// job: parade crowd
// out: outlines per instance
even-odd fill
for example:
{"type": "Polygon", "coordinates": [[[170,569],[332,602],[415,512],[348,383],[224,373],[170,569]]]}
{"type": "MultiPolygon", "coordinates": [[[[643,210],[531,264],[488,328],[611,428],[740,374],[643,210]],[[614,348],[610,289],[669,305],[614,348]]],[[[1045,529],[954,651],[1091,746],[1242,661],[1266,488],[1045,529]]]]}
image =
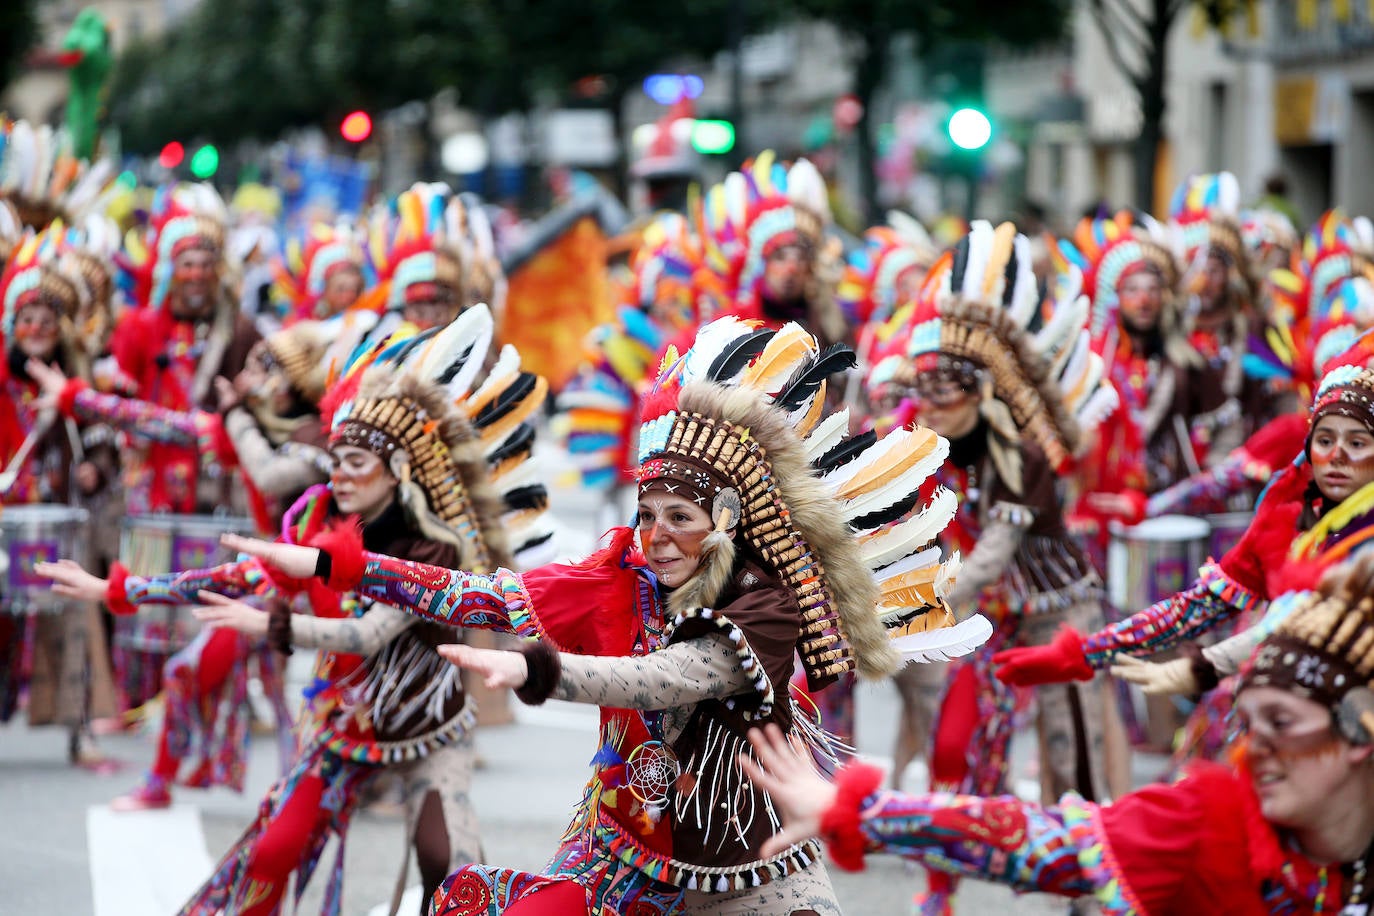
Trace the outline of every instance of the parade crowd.
{"type": "Polygon", "coordinates": [[[67,729],[71,765],[107,768],[97,731],[157,723],[153,766],[110,805],[119,812],[165,809],[187,789],[243,786],[258,691],[270,704],[281,769],[252,822],[180,913],[276,914],[320,882],[326,914],[345,908],[344,844],[352,816],[391,786],[403,803],[406,856],[390,909],[398,910],[412,853],[433,916],[699,913],[828,916],[842,911],[827,868],[862,869],[866,855],[904,856],[926,870],[911,886],[915,913],[957,913],[962,876],[1062,896],[1070,913],[1369,914],[1374,884],[1374,551],[1374,302],[1374,223],[1331,210],[1303,233],[1276,210],[1243,208],[1231,174],[1189,177],[1165,212],[1088,216],[1063,238],[979,220],[937,237],[900,212],[855,239],[835,230],[821,173],[763,152],[724,180],[634,225],[620,254],[598,265],[614,297],[574,376],[556,391],[504,324],[507,283],[485,203],[423,182],[353,218],[298,227],[284,245],[204,183],[152,188],[146,209],[117,208],[113,166],[63,154],[50,131],[19,121],[0,124],[0,564],[0,717],[67,729]],[[586,787],[538,873],[486,863],[476,814],[478,691],[535,705],[555,698],[600,708],[586,787]],[[560,453],[609,509],[583,521],[600,545],[589,557],[556,556],[545,452],[560,453]],[[893,679],[901,699],[889,774],[855,758],[853,703],[858,680],[893,679]],[[1030,728],[1038,738],[1039,803],[1010,795],[1010,742],[1030,728]],[[1131,751],[1164,742],[1172,756],[1167,778],[1134,790],[1131,751]],[[314,661],[300,706],[287,698],[284,668],[295,651],[314,661]],[[904,772],[921,759],[930,791],[902,792],[904,772]],[[1140,697],[1187,697],[1187,721],[1140,697]]]}

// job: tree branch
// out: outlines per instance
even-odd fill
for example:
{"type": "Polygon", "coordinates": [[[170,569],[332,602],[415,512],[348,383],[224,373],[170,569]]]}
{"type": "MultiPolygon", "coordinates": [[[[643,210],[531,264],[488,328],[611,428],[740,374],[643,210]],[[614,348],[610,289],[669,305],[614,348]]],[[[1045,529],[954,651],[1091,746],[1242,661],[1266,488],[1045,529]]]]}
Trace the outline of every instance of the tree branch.
{"type": "Polygon", "coordinates": [[[1120,45],[1117,33],[1112,28],[1106,17],[1103,0],[1094,0],[1091,4],[1095,22],[1102,37],[1110,58],[1122,74],[1134,85],[1138,85],[1143,82],[1143,76],[1138,73],[1126,59],[1120,45]]]}

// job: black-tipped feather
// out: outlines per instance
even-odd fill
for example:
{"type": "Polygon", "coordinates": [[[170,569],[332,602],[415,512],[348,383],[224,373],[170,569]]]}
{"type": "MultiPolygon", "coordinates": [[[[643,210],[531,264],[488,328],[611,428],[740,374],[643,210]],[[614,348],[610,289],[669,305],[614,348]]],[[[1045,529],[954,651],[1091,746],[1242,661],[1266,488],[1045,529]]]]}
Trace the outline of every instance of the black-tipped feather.
{"type": "Polygon", "coordinates": [[[548,505],[548,489],[540,483],[527,486],[516,488],[505,494],[504,501],[508,511],[532,510],[545,510],[548,505]]]}
{"type": "Polygon", "coordinates": [[[732,377],[739,372],[752,360],[761,353],[776,332],[768,329],[758,329],[747,335],[742,335],[725,347],[708,368],[707,379],[714,381],[721,381],[732,377]]]}
{"type": "Polygon", "coordinates": [[[441,384],[447,385],[457,374],[466,363],[472,353],[473,345],[469,345],[439,376],[437,381],[441,384]]]}
{"type": "Polygon", "coordinates": [[[956,293],[962,289],[970,251],[970,237],[966,234],[959,242],[954,251],[950,277],[950,290],[956,293]]]}
{"type": "Polygon", "coordinates": [[[513,410],[536,388],[538,376],[532,373],[522,372],[499,395],[479,411],[473,422],[479,429],[483,429],[501,419],[513,410]]]}
{"type": "Polygon", "coordinates": [[[774,403],[784,411],[792,411],[802,406],[806,400],[817,392],[822,382],[831,375],[854,368],[856,364],[855,353],[844,344],[836,343],[827,348],[813,361],[799,367],[774,399],[774,403]]]}
{"type": "Polygon", "coordinates": [[[876,432],[869,430],[841,442],[814,462],[813,466],[821,473],[827,473],[851,461],[877,441],[876,432]]]}
{"type": "Polygon", "coordinates": [[[1018,263],[1015,247],[1013,246],[1004,271],[1004,288],[1002,298],[1002,304],[1006,306],[1010,305],[1015,291],[1018,263]]]}
{"type": "Polygon", "coordinates": [[[515,553],[519,553],[549,541],[553,536],[553,532],[549,531],[539,536],[532,538],[521,543],[513,549],[515,553]]]}
{"type": "Polygon", "coordinates": [[[500,446],[488,456],[488,462],[494,465],[521,454],[532,450],[535,437],[535,430],[529,423],[521,423],[500,446]]]}
{"type": "Polygon", "coordinates": [[[850,526],[859,531],[869,531],[901,518],[907,514],[916,505],[920,498],[919,488],[900,500],[893,506],[873,512],[850,521],[850,526]]]}

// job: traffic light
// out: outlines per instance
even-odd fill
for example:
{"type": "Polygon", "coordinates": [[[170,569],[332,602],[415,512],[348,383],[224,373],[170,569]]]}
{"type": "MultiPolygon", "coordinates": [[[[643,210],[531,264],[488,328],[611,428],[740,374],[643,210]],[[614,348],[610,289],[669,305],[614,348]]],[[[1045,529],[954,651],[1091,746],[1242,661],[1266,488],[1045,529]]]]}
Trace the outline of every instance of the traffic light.
{"type": "Polygon", "coordinates": [[[190,170],[195,177],[203,180],[212,177],[219,167],[219,154],[217,148],[211,144],[205,144],[199,148],[192,157],[190,164],[190,170]]]}
{"type": "Polygon", "coordinates": [[[164,168],[169,169],[175,168],[183,162],[185,151],[183,144],[178,141],[171,141],[164,146],[160,152],[158,159],[159,164],[164,168]]]}
{"type": "Polygon", "coordinates": [[[696,119],[693,124],[691,132],[691,143],[694,150],[702,155],[722,155],[729,152],[734,148],[736,136],[734,124],[730,121],[721,119],[696,119]]]}
{"type": "Polygon", "coordinates": [[[361,143],[369,137],[372,131],[372,119],[365,111],[357,110],[348,114],[343,120],[340,127],[340,132],[344,139],[356,143],[361,143]]]}
{"type": "Polygon", "coordinates": [[[974,107],[962,107],[954,111],[947,124],[947,132],[950,139],[961,150],[976,151],[985,147],[991,139],[992,125],[986,114],[974,107]]]}

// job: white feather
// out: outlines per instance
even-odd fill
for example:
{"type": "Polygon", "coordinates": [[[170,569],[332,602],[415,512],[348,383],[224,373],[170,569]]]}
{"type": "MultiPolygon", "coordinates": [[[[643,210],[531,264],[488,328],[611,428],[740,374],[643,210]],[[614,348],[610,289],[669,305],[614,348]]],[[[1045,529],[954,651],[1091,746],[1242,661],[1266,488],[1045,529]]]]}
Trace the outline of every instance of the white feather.
{"type": "Polygon", "coordinates": [[[894,478],[879,489],[844,502],[844,516],[850,522],[865,515],[890,507],[905,499],[918,490],[924,481],[941,466],[948,454],[949,444],[942,438],[937,447],[930,455],[918,462],[905,472],[894,478]]]}
{"type": "Polygon", "coordinates": [[[849,430],[849,409],[845,408],[822,420],[804,441],[804,447],[808,462],[813,463],[826,454],[843,440],[849,430]]]}
{"type": "Polygon", "coordinates": [[[749,194],[747,181],[741,173],[733,172],[726,177],[723,183],[721,192],[724,196],[725,212],[730,224],[738,230],[745,225],[746,220],[749,194]]]}
{"type": "Polygon", "coordinates": [[[1034,317],[1039,303],[1039,288],[1033,271],[1032,256],[1029,241],[1025,235],[1018,233],[1013,240],[1013,248],[1017,261],[1017,267],[1010,307],[1010,317],[1020,327],[1027,327],[1034,317]]]}
{"type": "Polygon", "coordinates": [[[420,378],[438,380],[461,358],[464,362],[447,386],[451,398],[457,400],[465,395],[486,357],[494,332],[494,322],[491,312],[485,304],[477,304],[466,309],[430,341],[419,356],[415,371],[420,378]]]}
{"type": "Polygon", "coordinates": [[[1098,355],[1090,351],[1087,360],[1083,384],[1073,402],[1067,405],[1070,413],[1076,414],[1097,389],[1102,380],[1104,372],[1104,363],[1098,355]]]}
{"type": "Polygon", "coordinates": [[[924,249],[932,249],[936,247],[925,227],[915,218],[901,211],[891,210],[886,213],[886,220],[889,226],[905,241],[914,247],[924,249]]]}
{"type": "Polygon", "coordinates": [[[953,588],[962,567],[962,560],[961,555],[957,550],[951,557],[942,564],[934,584],[936,596],[938,600],[946,600],[953,588]]]}
{"type": "Polygon", "coordinates": [[[828,196],[824,180],[814,165],[806,159],[798,159],[787,173],[787,197],[792,202],[819,215],[824,223],[829,223],[831,218],[828,196]]]}
{"type": "Polygon", "coordinates": [[[682,378],[684,384],[704,379],[711,365],[726,347],[740,338],[751,334],[755,328],[736,318],[727,316],[713,321],[699,329],[695,340],[684,361],[682,378]]]}
{"type": "Polygon", "coordinates": [[[981,615],[975,615],[966,620],[953,626],[897,637],[892,640],[893,647],[902,655],[904,663],[943,661],[967,655],[990,638],[994,631],[991,623],[981,615]]]}
{"type": "Polygon", "coordinates": [[[1217,174],[1216,179],[1218,187],[1217,202],[1217,208],[1218,212],[1232,216],[1238,216],[1240,209],[1240,190],[1238,181],[1235,175],[1227,170],[1217,174]]]}
{"type": "Polygon", "coordinates": [[[982,298],[981,289],[989,257],[994,230],[991,223],[985,220],[977,220],[972,223],[968,236],[968,253],[962,287],[960,291],[965,298],[977,300],[982,298]]]}
{"type": "Polygon", "coordinates": [[[1087,362],[1091,351],[1086,330],[1081,332],[1073,347],[1069,349],[1061,359],[1064,363],[1064,367],[1057,375],[1061,389],[1066,389],[1072,386],[1074,380],[1081,378],[1087,367],[1087,362]]]}
{"type": "Polygon", "coordinates": [[[64,197],[64,207],[74,219],[83,216],[114,178],[114,164],[106,159],[101,159],[92,164],[77,180],[64,197]]]}
{"type": "Polygon", "coordinates": [[[904,575],[913,571],[930,567],[939,566],[941,554],[940,546],[936,545],[916,552],[874,571],[874,578],[881,583],[898,576],[904,575]]]}
{"type": "Polygon", "coordinates": [[[1087,433],[1098,426],[1120,406],[1119,392],[1110,384],[1101,384],[1078,412],[1077,420],[1086,440],[1087,433]]]}
{"type": "Polygon", "coordinates": [[[3,177],[0,181],[0,187],[7,191],[22,193],[31,176],[36,155],[35,142],[32,126],[25,120],[18,120],[12,125],[4,152],[3,177]]]}
{"type": "Polygon", "coordinates": [[[519,372],[521,359],[518,351],[511,344],[506,344],[501,350],[497,361],[479,388],[464,400],[475,402],[481,401],[488,393],[498,385],[504,385],[519,372]]]}
{"type": "Polygon", "coordinates": [[[34,160],[26,189],[28,196],[35,198],[47,197],[47,187],[51,172],[54,148],[52,127],[44,123],[34,132],[34,160]]]}
{"type": "Polygon", "coordinates": [[[533,460],[525,460],[501,475],[492,478],[500,495],[505,496],[514,490],[527,486],[532,486],[541,482],[541,475],[533,460]]]}
{"type": "Polygon", "coordinates": [[[1037,334],[1034,339],[1034,348],[1040,352],[1053,364],[1057,361],[1063,349],[1083,327],[1089,313],[1089,304],[1086,296],[1078,296],[1056,308],[1051,318],[1037,334]]]}
{"type": "Polygon", "coordinates": [[[566,391],[558,396],[557,403],[561,412],[569,412],[579,409],[601,410],[615,412],[623,411],[629,406],[630,402],[609,392],[593,389],[566,391]]]}
{"type": "Polygon", "coordinates": [[[941,486],[935,492],[931,500],[919,513],[888,527],[865,542],[861,548],[863,560],[870,569],[882,567],[918,550],[933,541],[953,519],[958,510],[958,500],[954,493],[941,486]]]}

